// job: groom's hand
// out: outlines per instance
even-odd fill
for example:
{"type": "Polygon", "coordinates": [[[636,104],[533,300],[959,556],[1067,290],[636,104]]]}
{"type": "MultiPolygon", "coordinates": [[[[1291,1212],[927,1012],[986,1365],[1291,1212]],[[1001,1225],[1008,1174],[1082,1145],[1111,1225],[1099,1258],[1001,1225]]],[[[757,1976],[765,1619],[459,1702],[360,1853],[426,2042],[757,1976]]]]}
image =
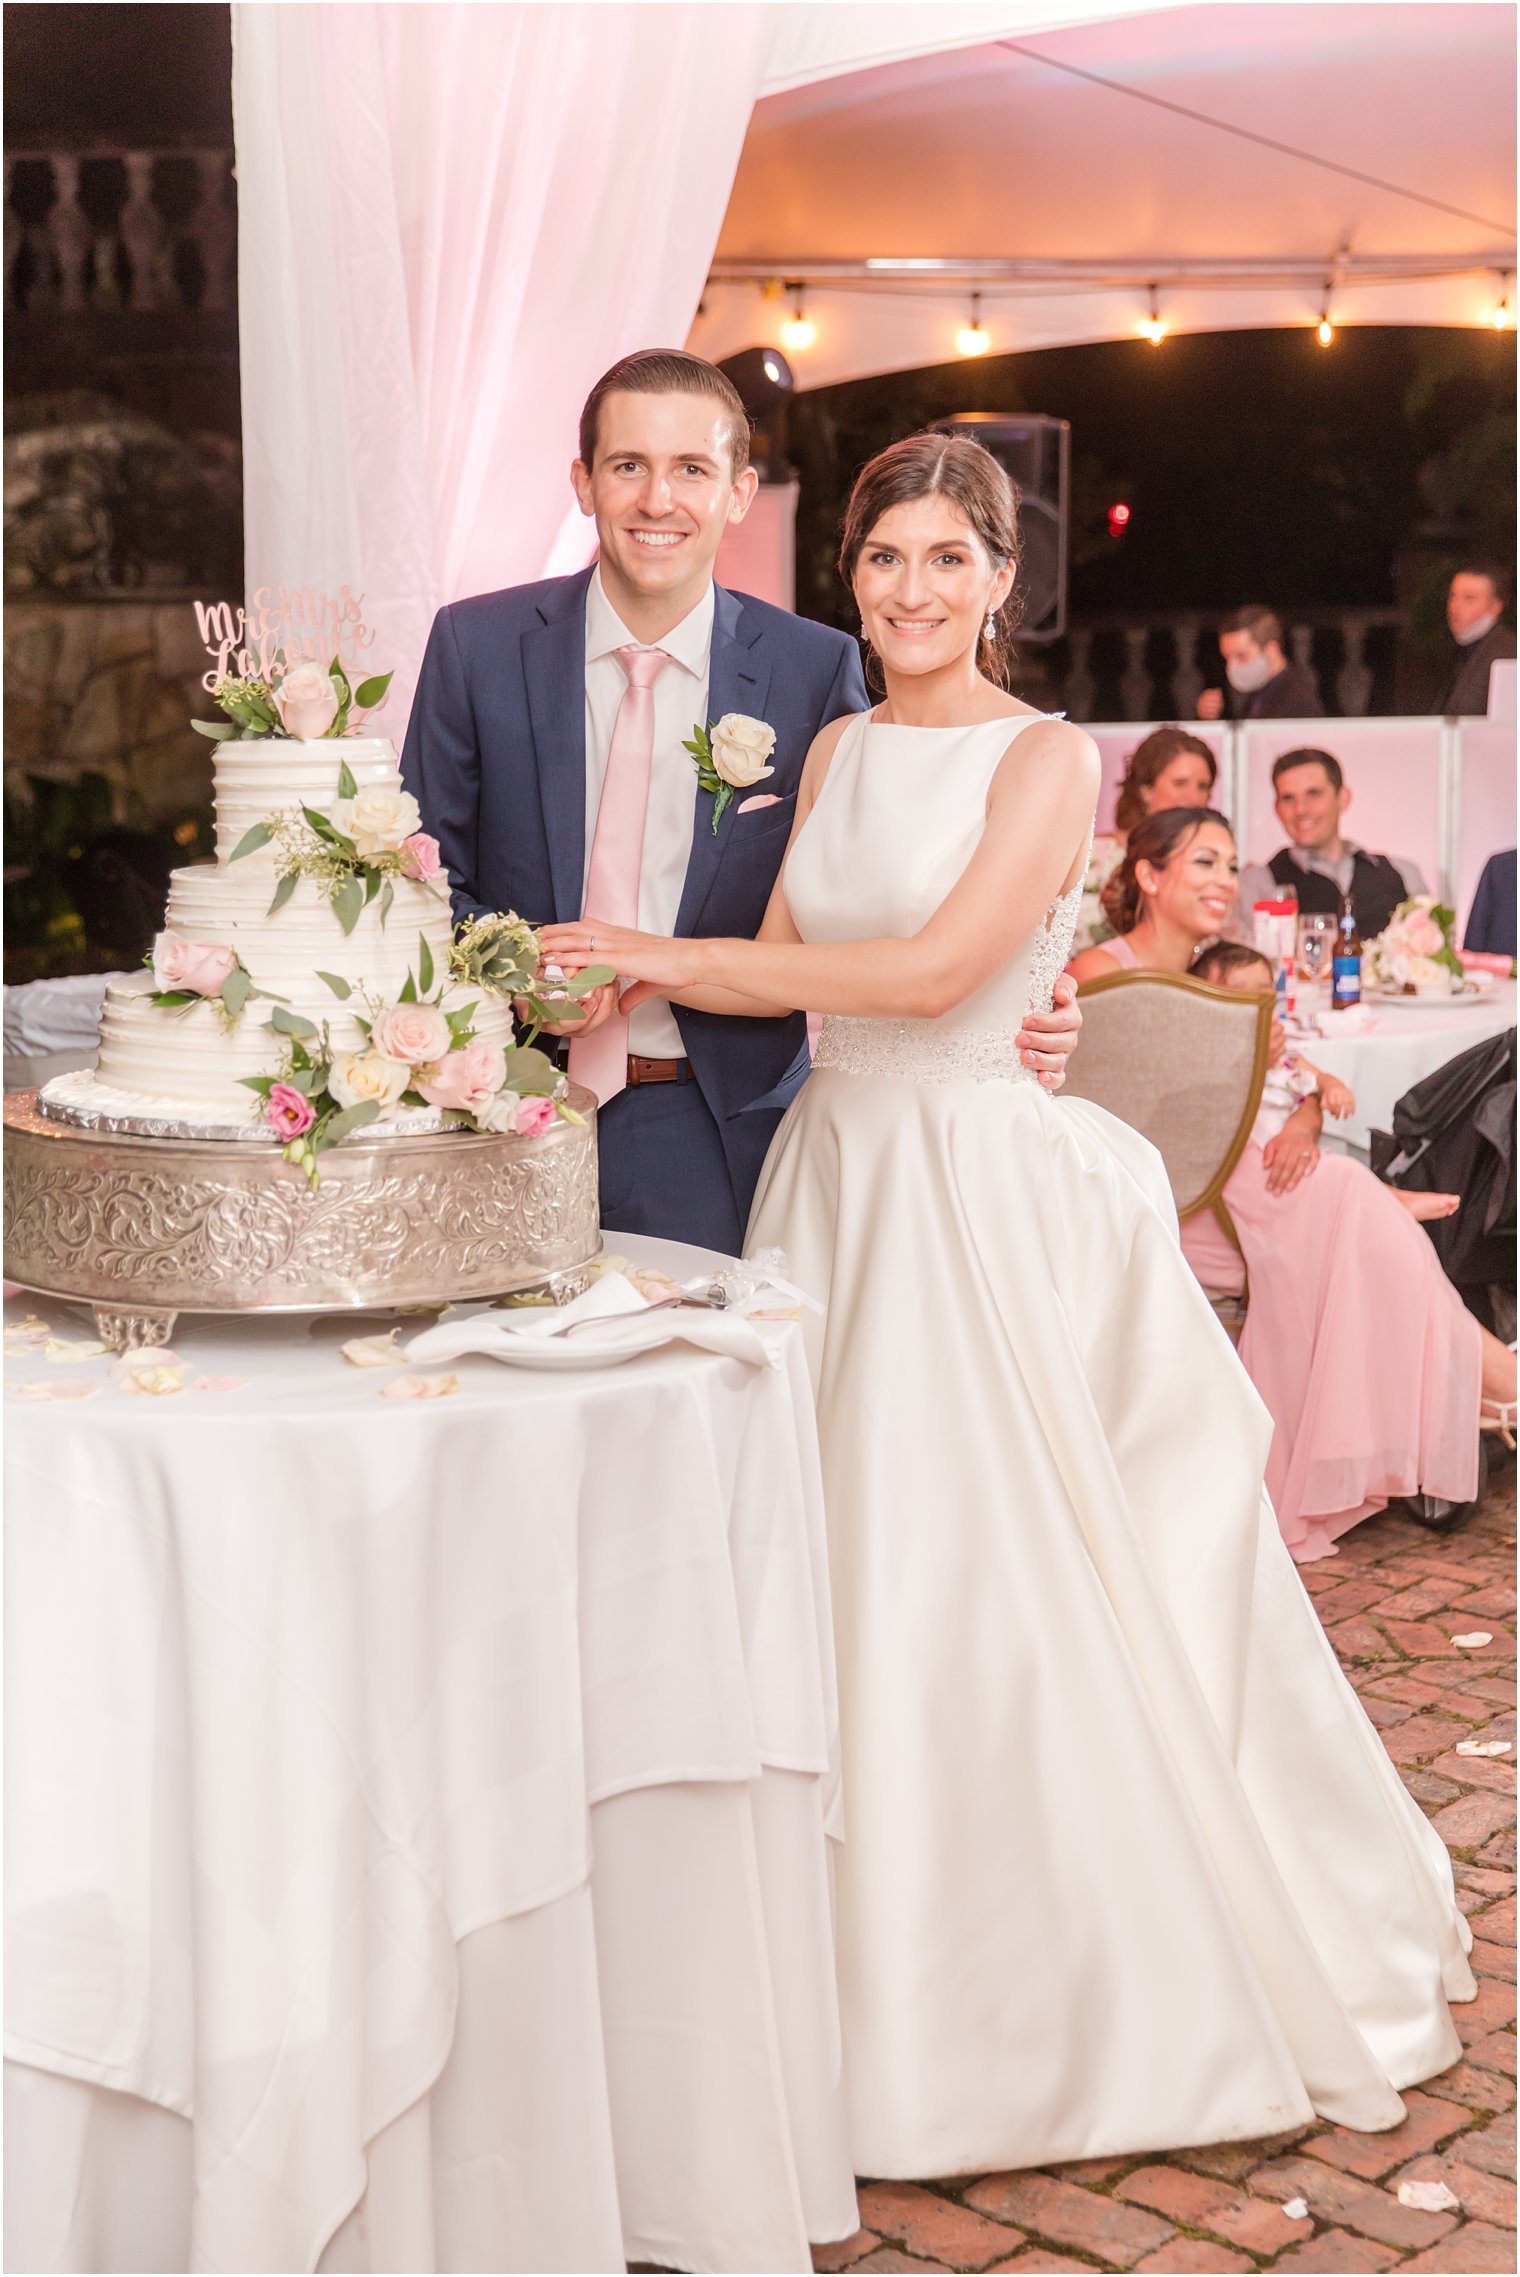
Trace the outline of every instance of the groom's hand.
{"type": "Polygon", "coordinates": [[[1064,1083],[1066,1062],[1078,1043],[1082,1017],[1076,1003],[1076,982],[1064,972],[1055,983],[1052,1008],[1048,1013],[1028,1012],[1016,1040],[1022,1064],[1036,1073],[1043,1087],[1054,1093],[1064,1083]]]}
{"type": "MultiPolygon", "coordinates": [[[[562,1022],[542,1021],[540,1033],[552,1036],[572,1038],[590,1033],[602,1024],[614,1008],[617,997],[616,984],[608,984],[591,991],[579,1002],[586,1016],[562,1022]]],[[[524,1000],[518,998],[516,1005],[519,1020],[526,1024],[531,1015],[524,1000]]]]}

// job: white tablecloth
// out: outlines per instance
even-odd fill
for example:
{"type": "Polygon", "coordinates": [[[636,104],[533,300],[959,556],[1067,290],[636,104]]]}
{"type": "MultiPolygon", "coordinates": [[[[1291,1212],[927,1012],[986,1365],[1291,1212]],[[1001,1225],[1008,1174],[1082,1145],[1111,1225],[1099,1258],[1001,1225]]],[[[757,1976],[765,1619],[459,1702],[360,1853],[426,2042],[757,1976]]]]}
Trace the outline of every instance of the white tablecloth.
{"type": "MultiPolygon", "coordinates": [[[[388,1373],[348,1367],[336,1347],[354,1323],[180,1323],[174,1348],[201,1374],[242,1386],[129,1397],[103,1361],[7,1353],[7,2267],[34,2268],[615,2270],[627,2257],[697,2270],[808,2269],[807,2241],[849,2235],[857,2219],[840,2108],[825,1828],[837,1831],[837,1745],[822,1517],[810,1399],[797,1329],[777,1325],[778,1370],[673,1347],[617,1367],[550,1376],[465,1357],[457,1396],[415,1404],[381,1397],[388,1373]],[[89,1397],[53,1406],[15,1401],[17,1380],[90,1381],[89,1397]]],[[[702,1255],[618,1236],[617,1247],[694,1271],[702,1255]]],[[[24,1300],[66,1329],[86,1337],[88,1320],[24,1300]]]]}
{"type": "MultiPolygon", "coordinates": [[[[1356,1112],[1344,1123],[1326,1120],[1325,1139],[1366,1156],[1372,1129],[1391,1130],[1393,1107],[1405,1091],[1471,1046],[1516,1024],[1516,987],[1512,981],[1497,984],[1480,1002],[1445,1009],[1412,1003],[1408,1007],[1369,997],[1366,1008],[1370,1025],[1354,1034],[1344,1034],[1337,1014],[1319,1011],[1321,1032],[1297,1039],[1303,1057],[1349,1084],[1357,1096],[1356,1112]]],[[[1300,992],[1299,1005],[1314,1012],[1322,1000],[1322,993],[1300,992]]]]}

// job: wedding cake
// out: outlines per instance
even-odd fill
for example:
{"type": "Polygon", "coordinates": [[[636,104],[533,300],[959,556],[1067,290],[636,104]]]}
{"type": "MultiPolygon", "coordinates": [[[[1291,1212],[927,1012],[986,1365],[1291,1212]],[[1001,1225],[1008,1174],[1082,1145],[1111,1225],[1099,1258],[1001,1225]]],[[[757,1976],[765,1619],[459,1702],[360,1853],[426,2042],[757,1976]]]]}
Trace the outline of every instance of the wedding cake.
{"type": "MultiPolygon", "coordinates": [[[[368,638],[350,598],[261,594],[255,617],[196,607],[216,665],[205,682],[226,720],[193,723],[215,742],[215,860],[173,873],[164,925],[144,971],[108,983],[96,1069],[55,1078],[39,1097],[43,1114],[149,1136],[278,1140],[315,1186],[320,1154],[359,1131],[410,1137],[456,1128],[536,1140],[560,1122],[582,1122],[565,1080],[545,1053],[515,1044],[514,1001],[525,1001],[535,1023],[551,1014],[538,994],[538,944],[532,927],[510,914],[479,916],[454,932],[448,878],[388,739],[368,733],[365,714],[384,702],[391,675],[349,678],[353,650],[368,638]]],[[[561,1023],[577,998],[611,973],[582,973],[557,991],[552,1016],[561,1023]]]]}
{"type": "MultiPolygon", "coordinates": [[[[245,1082],[280,1070],[288,1028],[269,1025],[275,1006],[327,1033],[335,1059],[367,1054],[369,1040],[359,1022],[394,1004],[425,954],[436,976],[448,976],[453,939],[447,878],[421,834],[416,804],[403,790],[394,747],[382,737],[221,743],[215,765],[216,862],[174,872],[154,968],[110,982],[105,996],[98,1067],[94,1074],[56,1080],[43,1097],[134,1103],[142,1116],[190,1125],[253,1122],[262,1103],[245,1082]],[[300,854],[303,834],[309,861],[326,842],[304,817],[314,812],[359,846],[395,854],[397,863],[345,932],[321,874],[300,874],[278,908],[270,908],[281,882],[279,863],[300,854]],[[241,968],[253,988],[232,1015],[221,993],[228,973],[241,968]],[[237,847],[277,816],[299,816],[234,860],[237,847]],[[353,797],[339,796],[340,768],[356,785],[353,797]],[[190,1001],[168,1006],[160,999],[176,993],[190,1001]],[[339,994],[324,973],[346,985],[339,994]]],[[[510,1002],[452,980],[437,999],[444,1017],[474,1004],[472,1035],[504,1049],[514,1042],[510,1002]]],[[[382,1098],[382,1126],[442,1126],[442,1109],[404,1109],[382,1098]]]]}

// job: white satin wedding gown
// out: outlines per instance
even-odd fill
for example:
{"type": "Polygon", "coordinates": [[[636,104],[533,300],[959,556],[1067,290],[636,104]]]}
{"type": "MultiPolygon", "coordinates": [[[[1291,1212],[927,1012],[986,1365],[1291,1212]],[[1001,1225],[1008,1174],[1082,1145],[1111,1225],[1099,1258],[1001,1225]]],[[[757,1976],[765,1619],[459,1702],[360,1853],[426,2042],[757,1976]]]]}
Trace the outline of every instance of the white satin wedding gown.
{"type": "MultiPolygon", "coordinates": [[[[1271,1422],[1178,1249],[1175,1214],[1159,1157],[1134,1132],[1091,1104],[1050,1096],[1017,1066],[1013,1037],[1025,1008],[1047,1006],[1079,912],[1078,887],[985,986],[943,1020],[825,1020],[811,1075],[779,1130],[760,1182],[748,1246],[783,1246],[796,1279],[829,1305],[814,1346],[841,1688],[845,1834],[838,1877],[839,1954],[855,2169],[874,2177],[928,2177],[1269,2135],[1320,2114],[1375,2131],[1402,2117],[1397,2089],[1440,2072],[1461,2054],[1446,2002],[1474,1997],[1447,1853],[1404,1789],[1337,1664],[1283,1544],[1262,1484],[1271,1422]]],[[[861,715],[846,731],[783,875],[794,922],[811,942],[912,934],[946,895],[977,846],[990,779],[1016,728],[1007,719],[951,730],[878,724],[861,715]]]]}

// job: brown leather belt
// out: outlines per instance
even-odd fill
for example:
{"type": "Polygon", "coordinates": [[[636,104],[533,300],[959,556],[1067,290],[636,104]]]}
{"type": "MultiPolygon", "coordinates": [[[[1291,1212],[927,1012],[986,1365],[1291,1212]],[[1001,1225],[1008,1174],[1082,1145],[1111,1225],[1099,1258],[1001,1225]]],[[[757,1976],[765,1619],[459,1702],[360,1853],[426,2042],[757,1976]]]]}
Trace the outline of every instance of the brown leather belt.
{"type": "Polygon", "coordinates": [[[689,1061],[684,1058],[657,1058],[629,1055],[628,1062],[627,1082],[629,1086],[653,1083],[684,1082],[691,1080],[689,1061]]]}

